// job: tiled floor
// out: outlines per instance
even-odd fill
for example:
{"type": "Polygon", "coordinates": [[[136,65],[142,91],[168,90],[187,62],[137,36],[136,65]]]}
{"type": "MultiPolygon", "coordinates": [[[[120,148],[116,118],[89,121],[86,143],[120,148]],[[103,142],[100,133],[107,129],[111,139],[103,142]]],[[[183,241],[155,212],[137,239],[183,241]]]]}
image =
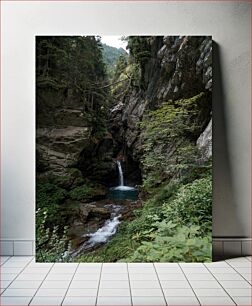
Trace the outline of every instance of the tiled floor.
{"type": "Polygon", "coordinates": [[[172,263],[141,264],[135,263],[106,263],[102,264],[88,263],[35,263],[34,257],[1,257],[1,290],[0,305],[104,305],[160,305],[251,305],[251,257],[245,257],[207,264],[197,263],[184,263],[180,264],[172,263]]]}

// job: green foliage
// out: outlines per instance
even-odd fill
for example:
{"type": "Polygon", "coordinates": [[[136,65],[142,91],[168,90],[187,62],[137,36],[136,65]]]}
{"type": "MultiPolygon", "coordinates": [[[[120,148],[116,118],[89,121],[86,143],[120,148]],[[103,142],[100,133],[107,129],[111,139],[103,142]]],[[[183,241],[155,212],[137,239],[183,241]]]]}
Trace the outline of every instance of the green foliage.
{"type": "Polygon", "coordinates": [[[210,235],[204,237],[200,237],[199,234],[200,227],[193,225],[189,227],[181,226],[170,221],[163,220],[162,222],[158,222],[158,229],[155,234],[155,239],[152,241],[144,241],[141,245],[128,260],[135,262],[194,262],[211,261],[211,239],[210,235]]]}
{"type": "MultiPolygon", "coordinates": [[[[52,225],[55,224],[59,224],[61,221],[61,211],[60,207],[63,203],[65,198],[66,198],[67,192],[63,189],[51,182],[48,182],[44,183],[37,183],[36,190],[36,205],[37,209],[42,209],[40,210],[46,211],[47,217],[47,223],[52,225]]],[[[40,214],[35,221],[39,222],[39,218],[40,214]]]]}
{"type": "Polygon", "coordinates": [[[76,202],[80,201],[83,202],[87,201],[96,196],[104,196],[105,193],[102,185],[89,183],[83,184],[84,181],[78,169],[68,168],[66,176],[56,177],[37,183],[36,198],[36,240],[37,260],[42,261],[67,261],[71,259],[64,255],[70,248],[68,233],[68,230],[74,220],[79,213],[78,206],[76,210],[76,202]],[[60,187],[56,184],[67,187],[67,190],[60,187]],[[82,186],[78,184],[82,182],[82,186]]]}
{"type": "Polygon", "coordinates": [[[37,254],[36,257],[38,261],[58,261],[63,260],[63,255],[67,248],[67,238],[66,233],[67,229],[66,224],[67,217],[64,213],[64,202],[67,195],[67,191],[62,188],[58,187],[52,179],[50,181],[37,183],[36,190],[36,250],[37,254]]]}
{"type": "Polygon", "coordinates": [[[128,56],[124,54],[125,55],[120,55],[120,56],[117,60],[115,66],[113,78],[114,82],[115,81],[119,80],[120,76],[125,70],[127,68],[128,62],[128,56]]]}
{"type": "Polygon", "coordinates": [[[106,65],[107,72],[109,79],[113,79],[118,77],[118,71],[115,70],[117,69],[121,69],[127,65],[127,52],[122,48],[117,48],[103,44],[102,45],[102,52],[104,61],[106,65]]]}
{"type": "Polygon", "coordinates": [[[166,220],[172,220],[176,223],[185,225],[187,226],[196,225],[200,227],[200,233],[203,235],[211,231],[212,219],[212,182],[210,176],[204,178],[195,180],[194,182],[183,186],[179,189],[175,197],[171,202],[167,201],[164,202],[163,211],[164,216],[166,220]]]}
{"type": "Polygon", "coordinates": [[[147,63],[151,56],[151,42],[152,38],[149,36],[130,36],[126,38],[127,43],[128,41],[127,49],[129,49],[130,53],[131,60],[136,64],[139,65],[140,76],[139,81],[139,85],[141,88],[145,88],[144,76],[145,74],[145,67],[147,63]]]}
{"type": "Polygon", "coordinates": [[[202,128],[201,115],[200,105],[205,94],[201,93],[189,99],[183,99],[175,101],[169,101],[165,103],[160,107],[153,111],[150,111],[146,114],[141,126],[145,131],[146,140],[147,140],[147,136],[152,138],[146,144],[146,149],[156,144],[165,137],[171,137],[174,139],[179,139],[185,136],[194,135],[198,136],[202,128]]]}
{"type": "Polygon", "coordinates": [[[118,75],[115,82],[113,86],[111,86],[111,93],[112,93],[115,100],[118,101],[119,97],[121,99],[128,94],[129,91],[132,86],[136,87],[140,87],[140,84],[141,72],[139,64],[133,63],[129,63],[124,69],[120,70],[116,66],[116,72],[114,73],[118,74],[118,75]]]}
{"type": "Polygon", "coordinates": [[[152,195],[143,205],[141,209],[135,211],[135,215],[137,218],[130,222],[127,228],[128,233],[132,235],[133,239],[140,241],[137,237],[144,237],[149,231],[153,231],[157,227],[152,225],[158,220],[162,220],[163,215],[162,214],[162,207],[164,203],[173,197],[179,187],[178,182],[170,182],[169,184],[165,184],[162,186],[152,191],[152,195]]]}
{"type": "MultiPolygon", "coordinates": [[[[69,187],[69,176],[66,183],[63,176],[60,181],[59,178],[53,178],[49,181],[38,183],[36,191],[36,239],[37,261],[66,261],[70,259],[64,255],[67,250],[70,250],[69,238],[67,237],[67,233],[72,217],[75,212],[68,204],[65,208],[65,201],[68,197],[72,200],[83,201],[90,199],[94,192],[94,188],[85,184],[76,187],[68,191],[55,184],[58,183],[69,187]]],[[[68,169],[68,171],[73,183],[77,184],[80,179],[79,171],[75,169],[68,169]]]]}
{"type": "Polygon", "coordinates": [[[196,168],[205,166],[199,164],[199,153],[196,144],[196,140],[201,132],[206,120],[204,107],[206,102],[205,93],[201,93],[191,98],[174,101],[169,101],[165,103],[157,109],[146,113],[140,125],[142,135],[143,149],[144,153],[141,161],[144,167],[144,182],[143,186],[148,190],[160,184],[167,179],[175,177],[181,177],[191,172],[196,168]]]}
{"type": "MultiPolygon", "coordinates": [[[[108,89],[105,85],[106,77],[106,71],[102,53],[102,46],[99,38],[94,36],[37,36],[36,41],[36,75],[37,95],[38,99],[46,89],[49,95],[50,90],[60,91],[60,96],[64,99],[68,98],[82,102],[84,116],[92,118],[89,122],[92,129],[92,134],[99,138],[103,135],[106,128],[107,112],[105,111],[109,108],[108,89]]],[[[41,98],[37,103],[37,112],[41,114],[45,107],[41,98]]]]}
{"type": "Polygon", "coordinates": [[[127,39],[128,44],[126,48],[130,50],[130,53],[133,57],[137,63],[138,63],[143,67],[150,57],[150,41],[151,37],[147,36],[129,36],[127,39]]]}
{"type": "Polygon", "coordinates": [[[59,234],[59,226],[53,226],[52,228],[46,227],[48,215],[47,208],[41,209],[39,208],[36,212],[36,260],[46,262],[53,262],[66,261],[68,256],[65,256],[66,252],[70,250],[70,244],[68,243],[67,232],[67,227],[65,226],[62,234],[59,234]]]}
{"type": "Polygon", "coordinates": [[[73,189],[69,192],[69,197],[73,200],[82,201],[88,199],[93,194],[94,190],[93,188],[89,186],[84,184],[84,185],[79,186],[73,189]]]}
{"type": "Polygon", "coordinates": [[[151,216],[142,214],[138,220],[144,216],[144,222],[140,222],[144,227],[140,227],[139,232],[131,238],[141,242],[141,246],[126,260],[139,262],[144,261],[189,261],[193,262],[202,261],[207,261],[211,260],[211,247],[212,195],[212,186],[210,177],[195,180],[195,181],[189,184],[181,186],[175,194],[171,195],[165,199],[158,215],[151,216]]]}
{"type": "Polygon", "coordinates": [[[104,66],[102,58],[102,46],[98,39],[93,36],[37,36],[36,41],[36,56],[37,60],[36,65],[37,78],[47,77],[58,83],[65,84],[69,86],[76,85],[88,85],[89,82],[98,78],[104,78],[104,66]],[[85,70],[85,74],[81,72],[85,70]]]}

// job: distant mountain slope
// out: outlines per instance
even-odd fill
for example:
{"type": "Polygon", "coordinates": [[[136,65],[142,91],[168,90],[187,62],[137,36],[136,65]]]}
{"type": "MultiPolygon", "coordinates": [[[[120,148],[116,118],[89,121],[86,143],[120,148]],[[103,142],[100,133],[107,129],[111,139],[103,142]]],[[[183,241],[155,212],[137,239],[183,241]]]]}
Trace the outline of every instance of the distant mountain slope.
{"type": "Polygon", "coordinates": [[[122,55],[127,55],[127,52],[122,48],[116,48],[111,46],[105,45],[107,44],[102,44],[103,48],[102,54],[103,52],[103,57],[104,61],[107,66],[108,70],[112,70],[115,66],[118,58],[122,55]]]}

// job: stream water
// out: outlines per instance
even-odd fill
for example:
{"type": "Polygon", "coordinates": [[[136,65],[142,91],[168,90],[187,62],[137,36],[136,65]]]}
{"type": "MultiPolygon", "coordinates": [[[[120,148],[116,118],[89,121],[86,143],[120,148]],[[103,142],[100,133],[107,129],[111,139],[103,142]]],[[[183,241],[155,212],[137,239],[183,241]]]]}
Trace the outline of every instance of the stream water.
{"type": "MultiPolygon", "coordinates": [[[[111,204],[104,205],[104,208],[108,208],[111,213],[110,219],[106,220],[103,226],[93,233],[84,234],[82,237],[84,238],[88,238],[78,249],[71,253],[71,257],[75,257],[80,254],[92,250],[101,245],[106,243],[110,238],[112,236],[116,233],[118,225],[120,224],[120,218],[122,217],[121,213],[124,208],[124,206],[111,203],[111,204]]],[[[136,188],[128,186],[124,186],[124,179],[123,172],[120,161],[117,161],[118,170],[119,176],[119,186],[110,188],[108,196],[108,199],[115,200],[137,200],[138,192],[136,188]]]]}
{"type": "Polygon", "coordinates": [[[105,224],[94,233],[88,234],[86,236],[91,238],[85,243],[85,249],[87,249],[92,248],[98,244],[106,243],[110,237],[114,235],[116,232],[117,227],[120,223],[120,220],[119,220],[121,216],[120,212],[123,206],[111,204],[104,207],[109,206],[110,206],[112,210],[111,217],[109,220],[106,220],[105,224]]]}
{"type": "Polygon", "coordinates": [[[113,236],[116,232],[117,228],[120,223],[120,219],[121,215],[120,213],[122,209],[121,205],[110,204],[103,206],[106,208],[110,209],[111,213],[111,218],[105,221],[104,225],[96,231],[96,232],[83,235],[83,237],[89,237],[89,239],[82,244],[78,249],[71,254],[72,257],[75,257],[80,254],[93,249],[98,246],[103,244],[107,242],[111,236],[113,236]]]}

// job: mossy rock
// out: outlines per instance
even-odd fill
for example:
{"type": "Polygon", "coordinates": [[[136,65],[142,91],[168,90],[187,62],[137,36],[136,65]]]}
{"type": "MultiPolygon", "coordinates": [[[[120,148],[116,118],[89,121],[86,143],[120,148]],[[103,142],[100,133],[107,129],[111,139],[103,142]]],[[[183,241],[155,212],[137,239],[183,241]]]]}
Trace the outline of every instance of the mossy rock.
{"type": "Polygon", "coordinates": [[[66,174],[63,176],[59,176],[55,177],[55,184],[56,184],[60,187],[68,190],[79,186],[83,184],[85,181],[82,175],[81,171],[76,168],[70,168],[66,169],[66,174]]]}
{"type": "Polygon", "coordinates": [[[108,219],[109,219],[111,214],[109,210],[105,208],[97,207],[91,207],[88,216],[88,218],[108,219]]]}
{"type": "Polygon", "coordinates": [[[105,187],[99,184],[93,184],[95,183],[91,184],[84,184],[77,187],[71,190],[68,194],[70,198],[70,199],[79,201],[84,202],[90,201],[93,200],[97,200],[105,198],[107,192],[105,187]]]}

